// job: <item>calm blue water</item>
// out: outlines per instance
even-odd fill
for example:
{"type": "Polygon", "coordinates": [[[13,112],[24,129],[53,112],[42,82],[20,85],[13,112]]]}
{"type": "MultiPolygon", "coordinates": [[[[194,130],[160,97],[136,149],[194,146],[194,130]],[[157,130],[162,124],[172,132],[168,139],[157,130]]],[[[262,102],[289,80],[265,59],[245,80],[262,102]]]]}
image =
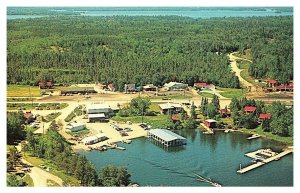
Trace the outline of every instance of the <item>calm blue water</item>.
{"type": "MultiPolygon", "coordinates": [[[[173,9],[165,10],[147,10],[149,11],[143,10],[106,10],[96,11],[90,10],[86,11],[82,10],[78,11],[74,10],[73,13],[79,13],[83,16],[114,16],[118,15],[125,16],[174,16],[174,15],[178,16],[182,16],[194,18],[201,18],[224,17],[241,17],[264,16],[290,16],[294,14],[291,12],[280,12],[280,13],[273,11],[275,10],[268,9],[264,11],[233,10],[219,9],[209,10],[205,9],[191,10],[184,10],[184,7],[183,10],[171,10],[173,9]]],[[[7,15],[7,19],[33,18],[40,17],[45,17],[46,15],[40,16],[42,15],[7,15]]],[[[54,11],[61,13],[65,11],[70,13],[70,10],[56,9],[58,10],[50,10],[56,12],[54,11]]]]}
{"type": "Polygon", "coordinates": [[[96,165],[97,170],[109,164],[127,167],[132,176],[132,181],[137,182],[142,186],[211,186],[208,184],[198,181],[193,177],[195,173],[208,177],[220,183],[224,186],[293,186],[293,155],[289,155],[278,161],[274,161],[250,172],[243,174],[237,174],[236,172],[239,168],[240,162],[244,166],[251,164],[251,159],[244,156],[245,152],[253,151],[262,148],[271,148],[278,151],[283,147],[281,145],[270,140],[258,139],[250,141],[245,138],[249,135],[238,133],[227,133],[219,132],[215,135],[211,136],[202,134],[199,130],[193,130],[191,131],[181,131],[180,134],[186,137],[188,142],[186,146],[166,149],[158,145],[146,138],[135,139],[131,144],[122,144],[120,145],[126,147],[126,151],[116,150],[109,150],[105,152],[94,151],[88,152],[81,151],[80,153],[86,155],[88,159],[96,165]]]}

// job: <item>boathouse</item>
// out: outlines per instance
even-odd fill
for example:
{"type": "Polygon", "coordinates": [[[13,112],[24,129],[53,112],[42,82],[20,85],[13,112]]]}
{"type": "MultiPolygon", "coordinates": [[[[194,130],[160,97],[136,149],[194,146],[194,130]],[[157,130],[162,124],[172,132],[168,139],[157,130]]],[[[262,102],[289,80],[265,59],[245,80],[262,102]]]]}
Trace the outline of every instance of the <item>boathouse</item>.
{"type": "Polygon", "coordinates": [[[69,123],[66,128],[66,130],[70,132],[74,132],[82,130],[84,130],[86,127],[84,123],[76,122],[72,122],[74,123],[69,123]]]}
{"type": "Polygon", "coordinates": [[[215,128],[216,126],[217,121],[212,119],[207,119],[206,121],[205,119],[204,125],[208,127],[209,128],[215,128]]]}
{"type": "Polygon", "coordinates": [[[186,138],[183,137],[177,134],[165,129],[152,129],[154,130],[149,130],[147,136],[148,134],[148,138],[153,139],[164,145],[168,147],[171,146],[178,146],[186,144],[186,138]]]}
{"type": "Polygon", "coordinates": [[[104,133],[100,133],[94,136],[90,136],[83,139],[82,138],[82,142],[84,145],[88,145],[97,143],[101,141],[103,141],[107,139],[108,139],[105,135],[104,133]]]}

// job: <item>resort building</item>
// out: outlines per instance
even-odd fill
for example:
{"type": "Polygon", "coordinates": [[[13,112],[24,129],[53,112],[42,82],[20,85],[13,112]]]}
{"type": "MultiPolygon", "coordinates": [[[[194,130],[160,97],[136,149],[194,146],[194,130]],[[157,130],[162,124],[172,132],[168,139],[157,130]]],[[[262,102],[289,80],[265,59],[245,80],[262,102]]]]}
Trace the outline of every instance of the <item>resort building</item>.
{"type": "Polygon", "coordinates": [[[134,84],[125,84],[124,89],[125,93],[129,93],[136,92],[136,85],[134,84]]]}
{"type": "Polygon", "coordinates": [[[186,143],[186,138],[183,137],[177,134],[165,129],[152,129],[154,130],[149,130],[147,136],[148,134],[148,138],[153,139],[162,144],[168,147],[172,146],[176,146],[185,145],[186,143]]]}
{"type": "Polygon", "coordinates": [[[74,132],[78,131],[83,130],[86,128],[85,124],[78,122],[72,122],[74,123],[69,123],[66,128],[66,130],[70,132],[74,132]]]}
{"type": "Polygon", "coordinates": [[[197,89],[204,90],[215,90],[215,85],[210,83],[204,83],[206,82],[202,83],[194,83],[194,87],[197,89]]]}
{"type": "Polygon", "coordinates": [[[178,113],[182,111],[183,109],[182,105],[177,103],[162,103],[164,104],[159,104],[159,106],[161,114],[168,114],[169,112],[174,113],[178,113]]]}
{"type": "Polygon", "coordinates": [[[245,112],[248,113],[254,113],[256,111],[256,107],[254,106],[245,106],[244,109],[245,112]]]}
{"type": "Polygon", "coordinates": [[[188,87],[188,85],[186,84],[181,83],[177,82],[169,82],[171,83],[167,83],[164,85],[164,89],[167,91],[176,90],[180,90],[187,89],[188,87]]]}
{"type": "Polygon", "coordinates": [[[143,85],[143,90],[146,91],[157,91],[157,87],[152,84],[148,84],[144,86],[143,85]]]}
{"type": "Polygon", "coordinates": [[[105,114],[105,117],[108,118],[109,118],[114,115],[112,108],[107,104],[106,103],[96,104],[98,103],[93,103],[88,105],[87,105],[86,109],[86,113],[89,114],[103,114],[101,113],[105,114]]]}
{"type": "Polygon", "coordinates": [[[269,119],[270,121],[271,117],[271,114],[267,113],[268,114],[262,114],[262,112],[259,116],[258,122],[261,122],[265,119],[269,119]]]}
{"type": "Polygon", "coordinates": [[[25,119],[25,123],[28,124],[34,121],[34,117],[31,111],[26,111],[24,114],[25,119]]]}
{"type": "Polygon", "coordinates": [[[97,93],[94,88],[95,87],[79,87],[73,86],[75,87],[67,87],[60,90],[60,95],[76,94],[84,94],[97,93]]]}
{"type": "Polygon", "coordinates": [[[204,125],[209,128],[215,128],[216,126],[217,121],[212,119],[207,119],[206,121],[205,119],[204,125]]]}
{"type": "Polygon", "coordinates": [[[100,133],[94,136],[90,136],[83,139],[82,138],[82,142],[84,145],[88,145],[97,143],[105,140],[108,139],[105,135],[104,133],[100,133]]]}
{"type": "Polygon", "coordinates": [[[107,122],[109,121],[106,117],[104,113],[100,113],[98,114],[88,114],[88,121],[89,123],[102,122],[107,122]]]}

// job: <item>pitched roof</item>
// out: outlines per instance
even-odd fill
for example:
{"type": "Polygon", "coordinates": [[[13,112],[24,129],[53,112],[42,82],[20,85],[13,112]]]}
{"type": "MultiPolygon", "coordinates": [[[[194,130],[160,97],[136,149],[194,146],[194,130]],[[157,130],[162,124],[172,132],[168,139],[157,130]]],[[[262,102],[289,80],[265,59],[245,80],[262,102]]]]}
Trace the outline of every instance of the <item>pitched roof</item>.
{"type": "Polygon", "coordinates": [[[261,119],[271,119],[271,114],[267,113],[269,114],[260,114],[259,117],[261,119]]]}
{"type": "Polygon", "coordinates": [[[178,108],[182,108],[182,105],[177,103],[162,103],[164,104],[159,104],[159,107],[162,109],[167,109],[178,108]]]}
{"type": "Polygon", "coordinates": [[[270,80],[265,80],[268,82],[272,84],[278,83],[277,82],[277,81],[273,79],[268,79],[270,80]]]}
{"type": "Polygon", "coordinates": [[[204,121],[206,122],[213,123],[218,122],[216,120],[212,119],[208,119],[204,121]]]}
{"type": "Polygon", "coordinates": [[[256,109],[256,107],[254,106],[245,106],[244,109],[245,111],[254,112],[256,109]]]}
{"type": "Polygon", "coordinates": [[[202,87],[213,86],[213,84],[209,83],[204,83],[206,82],[202,83],[194,83],[194,86],[202,87]]]}

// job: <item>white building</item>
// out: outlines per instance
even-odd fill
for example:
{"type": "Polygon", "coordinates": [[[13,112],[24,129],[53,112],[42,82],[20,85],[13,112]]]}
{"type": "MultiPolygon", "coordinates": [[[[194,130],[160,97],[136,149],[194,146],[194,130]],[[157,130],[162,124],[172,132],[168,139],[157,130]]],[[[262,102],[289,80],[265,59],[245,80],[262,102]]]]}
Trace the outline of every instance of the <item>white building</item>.
{"type": "Polygon", "coordinates": [[[86,125],[84,123],[78,122],[72,122],[74,123],[69,123],[66,128],[66,130],[70,132],[74,132],[82,130],[86,128],[86,125]]]}
{"type": "Polygon", "coordinates": [[[82,142],[84,145],[88,145],[97,143],[101,141],[103,141],[107,139],[108,139],[105,135],[104,133],[100,133],[94,136],[90,136],[83,139],[82,138],[82,142]]]}
{"type": "Polygon", "coordinates": [[[170,82],[168,83],[167,83],[164,85],[164,89],[168,91],[173,90],[182,90],[188,88],[188,85],[186,84],[181,83],[177,82],[170,82]]]}
{"type": "Polygon", "coordinates": [[[172,111],[181,112],[183,109],[182,105],[177,103],[162,103],[164,104],[159,104],[159,109],[160,107],[161,114],[166,114],[169,113],[167,112],[171,110],[172,111]]]}

